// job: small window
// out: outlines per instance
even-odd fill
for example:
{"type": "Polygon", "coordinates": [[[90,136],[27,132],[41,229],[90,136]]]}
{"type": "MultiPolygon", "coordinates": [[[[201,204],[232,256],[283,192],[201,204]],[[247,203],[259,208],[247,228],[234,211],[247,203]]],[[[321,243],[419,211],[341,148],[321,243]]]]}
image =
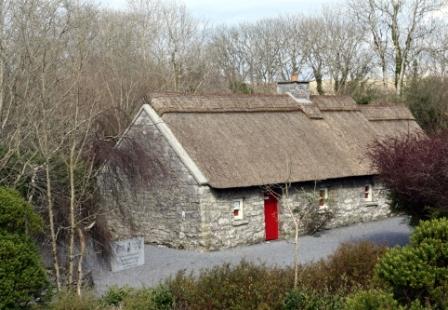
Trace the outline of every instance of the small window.
{"type": "Polygon", "coordinates": [[[325,207],[327,206],[328,196],[328,189],[326,188],[322,188],[320,189],[319,190],[319,206],[321,207],[325,207]]]}
{"type": "Polygon", "coordinates": [[[372,201],[372,186],[370,185],[365,185],[364,190],[364,200],[367,201],[372,201]]]}
{"type": "Polygon", "coordinates": [[[241,199],[239,200],[237,200],[233,201],[232,205],[233,209],[232,213],[234,221],[235,220],[242,220],[243,218],[243,200],[241,199]]]}

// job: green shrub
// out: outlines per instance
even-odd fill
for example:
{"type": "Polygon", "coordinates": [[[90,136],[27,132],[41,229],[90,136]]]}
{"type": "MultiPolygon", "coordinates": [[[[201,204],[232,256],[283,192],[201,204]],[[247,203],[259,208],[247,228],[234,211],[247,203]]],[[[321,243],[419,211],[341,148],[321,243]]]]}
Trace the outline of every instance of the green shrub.
{"type": "Polygon", "coordinates": [[[448,307],[448,243],[446,238],[448,229],[447,220],[434,220],[426,222],[421,222],[411,237],[411,244],[402,248],[395,248],[388,251],[381,259],[376,267],[375,275],[379,282],[387,286],[393,291],[395,299],[403,303],[408,305],[415,301],[420,300],[422,304],[429,305],[443,309],[448,307]]]}
{"type": "Polygon", "coordinates": [[[392,288],[395,296],[398,300],[408,303],[416,299],[425,298],[429,298],[438,291],[437,288],[447,282],[448,278],[447,267],[438,267],[435,262],[440,260],[442,254],[447,259],[448,250],[447,245],[439,242],[434,242],[430,243],[426,242],[417,247],[406,246],[406,247],[393,249],[384,255],[378,265],[376,274],[378,278],[392,288]]]}
{"type": "Polygon", "coordinates": [[[38,214],[34,212],[32,208],[21,196],[17,191],[4,187],[0,187],[0,229],[6,232],[17,234],[23,234],[27,232],[34,233],[41,231],[42,227],[42,221],[38,214]]]}
{"type": "MultiPolygon", "coordinates": [[[[409,310],[430,310],[434,309],[429,306],[427,307],[421,304],[420,300],[415,300],[406,308],[409,310]]],[[[445,308],[447,307],[443,308],[441,309],[447,309],[445,308]]]]}
{"type": "Polygon", "coordinates": [[[255,91],[246,83],[241,81],[233,81],[229,83],[229,88],[233,93],[244,94],[251,94],[255,91]]]}
{"type": "Polygon", "coordinates": [[[383,291],[377,290],[370,290],[366,291],[360,291],[348,297],[346,301],[344,309],[351,310],[387,310],[404,309],[399,306],[398,302],[394,299],[392,294],[383,291]]]}
{"type": "Polygon", "coordinates": [[[445,218],[439,218],[441,219],[436,219],[425,221],[420,222],[412,234],[411,239],[411,245],[417,246],[426,240],[440,240],[441,242],[448,243],[448,220],[445,218]]]}
{"type": "Polygon", "coordinates": [[[404,98],[412,113],[421,127],[427,132],[432,132],[448,128],[448,108],[446,103],[446,99],[448,95],[448,82],[446,78],[434,76],[428,76],[418,79],[411,79],[410,83],[408,83],[404,90],[404,98]]]}
{"type": "Polygon", "coordinates": [[[155,307],[155,309],[171,309],[174,303],[174,299],[172,294],[167,287],[163,286],[158,286],[160,287],[155,288],[152,293],[152,300],[153,304],[155,307]]]}
{"type": "Polygon", "coordinates": [[[300,271],[300,276],[299,281],[301,286],[316,291],[327,291],[331,293],[337,292],[344,293],[349,293],[360,288],[368,288],[371,284],[371,280],[375,266],[380,258],[386,250],[386,247],[377,245],[367,241],[356,243],[349,243],[343,244],[329,257],[316,263],[303,266],[300,271]]]}
{"type": "Polygon", "coordinates": [[[141,310],[146,309],[151,310],[156,309],[153,307],[152,300],[152,291],[149,289],[138,289],[140,290],[135,290],[134,292],[123,299],[121,306],[122,309],[127,310],[141,310]]]}
{"type": "Polygon", "coordinates": [[[119,306],[122,301],[132,293],[132,289],[126,286],[124,287],[120,287],[114,286],[110,288],[109,288],[106,293],[102,296],[101,300],[102,304],[110,306],[119,306]]]}
{"type": "Polygon", "coordinates": [[[277,309],[285,306],[285,303],[292,304],[298,299],[303,292],[307,292],[308,304],[321,304],[322,309],[333,309],[332,303],[337,305],[340,300],[339,296],[343,296],[359,288],[370,288],[374,267],[385,248],[368,242],[363,242],[354,244],[344,244],[331,256],[316,263],[300,266],[298,291],[292,291],[294,274],[293,268],[276,268],[244,262],[236,266],[225,265],[202,271],[198,276],[188,275],[183,271],[165,283],[173,295],[177,307],[192,309],[214,308],[223,309],[248,309],[260,307],[277,309]]]}
{"type": "Polygon", "coordinates": [[[51,303],[50,303],[41,308],[43,309],[54,310],[94,310],[103,309],[100,305],[98,300],[92,292],[88,291],[83,292],[82,296],[78,296],[75,291],[61,291],[55,295],[51,303]]]}
{"type": "Polygon", "coordinates": [[[162,310],[173,309],[174,301],[172,293],[164,286],[159,286],[155,288],[151,288],[135,289],[127,287],[113,287],[109,289],[101,299],[101,304],[104,306],[112,306],[126,310],[162,310]]]}
{"type": "Polygon", "coordinates": [[[3,232],[0,232],[0,309],[8,309],[25,308],[29,302],[34,301],[41,296],[48,288],[48,283],[46,273],[43,267],[37,250],[31,241],[24,236],[15,235],[3,232]]]}
{"type": "Polygon", "coordinates": [[[201,271],[198,276],[188,275],[183,272],[178,273],[175,277],[167,281],[166,285],[172,293],[177,307],[183,309],[250,309],[257,308],[258,306],[266,308],[280,308],[283,300],[288,291],[292,290],[293,278],[293,274],[290,268],[271,268],[261,265],[256,265],[252,263],[243,262],[236,266],[232,266],[228,264],[201,271]]]}
{"type": "Polygon", "coordinates": [[[348,81],[346,84],[339,92],[342,95],[347,95],[352,97],[354,101],[358,104],[368,104],[378,99],[383,98],[388,96],[381,88],[374,84],[368,81],[364,80],[358,80],[354,79],[356,80],[348,81]]]}
{"type": "Polygon", "coordinates": [[[123,310],[168,310],[173,308],[174,302],[173,296],[171,292],[164,286],[159,286],[153,289],[145,289],[131,290],[123,299],[121,305],[123,310]]]}
{"type": "Polygon", "coordinates": [[[298,290],[291,290],[286,296],[283,302],[282,309],[287,310],[313,310],[317,309],[336,310],[342,309],[342,298],[337,294],[319,294],[314,292],[308,293],[303,292],[298,290]]]}
{"type": "Polygon", "coordinates": [[[283,305],[283,309],[286,310],[304,309],[307,301],[308,297],[304,292],[297,290],[293,290],[287,294],[284,300],[283,305]]]}

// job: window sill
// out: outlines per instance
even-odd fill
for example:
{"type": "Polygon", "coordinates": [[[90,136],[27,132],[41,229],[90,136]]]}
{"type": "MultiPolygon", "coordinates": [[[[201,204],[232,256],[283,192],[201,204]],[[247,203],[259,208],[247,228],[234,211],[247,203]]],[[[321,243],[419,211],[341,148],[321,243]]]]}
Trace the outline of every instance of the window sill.
{"type": "Polygon", "coordinates": [[[250,222],[248,220],[244,220],[244,219],[242,220],[233,220],[232,222],[232,226],[239,226],[246,225],[250,222]]]}

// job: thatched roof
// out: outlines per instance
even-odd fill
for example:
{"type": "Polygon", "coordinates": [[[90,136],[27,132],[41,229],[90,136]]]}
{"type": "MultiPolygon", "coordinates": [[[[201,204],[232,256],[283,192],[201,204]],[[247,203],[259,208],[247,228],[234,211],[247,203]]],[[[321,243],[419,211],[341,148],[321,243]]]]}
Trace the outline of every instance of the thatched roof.
{"type": "Polygon", "coordinates": [[[171,130],[176,138],[206,178],[209,185],[216,188],[244,187],[289,182],[299,182],[376,174],[366,156],[367,146],[376,139],[388,136],[421,131],[408,109],[401,106],[371,108],[357,105],[350,97],[322,96],[311,96],[312,104],[300,104],[287,95],[258,95],[254,96],[216,95],[197,96],[173,94],[159,94],[152,96],[150,104],[171,130]]]}

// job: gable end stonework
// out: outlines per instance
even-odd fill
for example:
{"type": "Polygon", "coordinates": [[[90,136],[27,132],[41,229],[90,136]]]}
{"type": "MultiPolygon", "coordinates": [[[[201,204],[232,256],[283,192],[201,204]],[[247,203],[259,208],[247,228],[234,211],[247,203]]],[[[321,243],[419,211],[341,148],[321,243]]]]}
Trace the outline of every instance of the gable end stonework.
{"type": "Polygon", "coordinates": [[[142,109],[136,119],[133,126],[128,130],[127,135],[131,136],[142,145],[149,158],[156,158],[160,168],[160,173],[152,176],[149,183],[132,189],[131,184],[124,175],[123,180],[124,189],[118,196],[118,201],[104,190],[103,199],[103,207],[106,218],[115,240],[126,239],[138,236],[142,236],[147,243],[165,244],[170,246],[192,248],[199,246],[201,221],[200,216],[200,201],[199,190],[200,186],[195,178],[182,161],[170,142],[166,139],[166,135],[160,130],[160,124],[156,125],[146,110],[142,109]]]}

